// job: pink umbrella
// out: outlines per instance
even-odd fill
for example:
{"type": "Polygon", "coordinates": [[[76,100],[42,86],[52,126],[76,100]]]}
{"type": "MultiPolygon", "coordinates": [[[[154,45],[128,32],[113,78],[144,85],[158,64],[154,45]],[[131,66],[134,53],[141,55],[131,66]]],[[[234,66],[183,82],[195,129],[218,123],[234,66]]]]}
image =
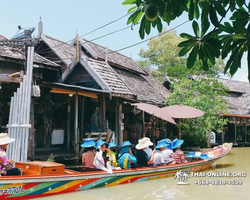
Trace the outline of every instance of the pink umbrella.
{"type": "MultiPolygon", "coordinates": [[[[165,112],[162,112],[161,108],[157,107],[157,106],[145,103],[136,103],[131,105],[137,106],[136,107],[136,108],[146,112],[152,115],[153,116],[160,118],[166,121],[170,122],[174,124],[176,124],[174,120],[165,112]]],[[[145,135],[149,126],[148,124],[146,131],[143,133],[143,137],[145,137],[145,135]]],[[[151,116],[150,122],[152,121],[152,117],[151,116]]]]}
{"type": "MultiPolygon", "coordinates": [[[[180,120],[184,118],[196,118],[204,115],[204,112],[200,110],[190,106],[180,105],[171,105],[173,106],[168,106],[161,108],[161,110],[169,115],[174,118],[179,118],[180,120]]],[[[179,139],[181,139],[181,127],[179,127],[179,139]]]]}
{"type": "Polygon", "coordinates": [[[131,105],[135,105],[137,109],[139,109],[148,113],[154,116],[162,119],[171,123],[176,124],[175,122],[169,114],[165,112],[162,112],[161,108],[157,107],[157,106],[145,103],[136,103],[131,105]]]}
{"type": "Polygon", "coordinates": [[[169,115],[174,118],[196,118],[204,115],[204,112],[200,110],[193,107],[182,105],[171,105],[173,106],[169,106],[161,108],[162,111],[167,113],[169,115]]]}

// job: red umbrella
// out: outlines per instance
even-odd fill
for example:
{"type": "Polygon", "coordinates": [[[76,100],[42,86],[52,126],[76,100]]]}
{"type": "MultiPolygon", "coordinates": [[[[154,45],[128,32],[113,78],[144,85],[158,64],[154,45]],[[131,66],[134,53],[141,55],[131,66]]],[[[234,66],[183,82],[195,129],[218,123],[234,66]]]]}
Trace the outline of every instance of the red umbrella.
{"type": "Polygon", "coordinates": [[[157,107],[157,106],[145,103],[136,103],[131,105],[135,105],[137,109],[139,109],[148,113],[154,116],[162,119],[171,123],[176,124],[175,122],[169,114],[165,112],[162,112],[161,108],[157,107]]]}
{"type": "Polygon", "coordinates": [[[196,118],[204,115],[204,113],[203,111],[190,106],[180,105],[171,105],[173,106],[169,106],[161,108],[161,110],[165,112],[169,115],[174,118],[196,118]]]}

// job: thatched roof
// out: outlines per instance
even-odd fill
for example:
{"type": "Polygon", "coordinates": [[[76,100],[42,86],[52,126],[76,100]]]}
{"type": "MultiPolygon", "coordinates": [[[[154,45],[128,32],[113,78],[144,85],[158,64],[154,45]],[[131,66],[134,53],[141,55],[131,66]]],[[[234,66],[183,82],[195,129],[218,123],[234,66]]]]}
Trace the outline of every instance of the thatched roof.
{"type": "Polygon", "coordinates": [[[128,57],[117,52],[111,50],[99,45],[81,38],[80,39],[80,43],[83,48],[91,55],[91,57],[95,59],[104,61],[106,56],[107,58],[107,62],[111,65],[113,65],[120,68],[123,68],[129,71],[142,74],[143,75],[147,75],[148,73],[144,70],[132,59],[128,57]]]}
{"type": "MultiPolygon", "coordinates": [[[[83,56],[80,60],[80,62],[81,66],[85,68],[86,72],[84,73],[88,73],[95,81],[99,85],[101,89],[106,90],[110,92],[112,96],[116,96],[130,98],[135,98],[136,95],[131,92],[127,85],[123,82],[119,76],[108,63],[103,62],[94,60],[92,59],[84,59],[84,57],[83,56]]],[[[67,82],[67,77],[72,73],[76,66],[77,66],[78,62],[76,60],[72,62],[72,63],[64,72],[59,80],[59,82],[67,82]]],[[[74,79],[78,79],[75,75],[74,79]]]]}
{"type": "MultiPolygon", "coordinates": [[[[9,58],[17,60],[26,60],[25,53],[24,51],[23,51],[19,48],[14,47],[5,45],[0,45],[0,57],[5,58],[9,58]]],[[[59,67],[59,65],[35,53],[34,54],[34,63],[39,64],[56,67],[59,67]]],[[[8,39],[0,35],[0,41],[9,41],[8,39]]]]}
{"type": "Polygon", "coordinates": [[[121,78],[128,86],[134,94],[136,94],[139,101],[155,103],[164,103],[169,93],[169,91],[162,85],[150,74],[147,76],[143,76],[139,74],[134,74],[124,70],[118,68],[114,68],[114,69],[121,78]]]}
{"type": "MultiPolygon", "coordinates": [[[[46,35],[42,33],[39,39],[39,40],[44,42],[59,58],[63,61],[66,66],[69,66],[76,57],[76,47],[73,46],[73,45],[63,42],[59,40],[46,35]]],[[[49,49],[44,49],[46,50],[41,50],[42,52],[47,51],[49,51],[49,49]]],[[[87,58],[85,55],[81,55],[83,56],[87,58]]],[[[39,51],[38,52],[39,54],[39,51]]]]}
{"type": "Polygon", "coordinates": [[[250,84],[249,82],[235,81],[237,80],[226,79],[218,78],[217,80],[222,83],[223,83],[223,85],[229,89],[229,92],[246,93],[250,93],[250,84]]]}

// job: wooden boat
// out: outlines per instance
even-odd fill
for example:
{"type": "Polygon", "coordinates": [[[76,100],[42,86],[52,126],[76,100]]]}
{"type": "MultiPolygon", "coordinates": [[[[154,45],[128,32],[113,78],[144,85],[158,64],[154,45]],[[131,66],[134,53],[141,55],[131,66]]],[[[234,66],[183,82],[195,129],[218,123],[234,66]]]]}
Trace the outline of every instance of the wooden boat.
{"type": "Polygon", "coordinates": [[[217,160],[228,154],[232,148],[232,144],[224,144],[201,153],[207,153],[212,152],[215,157],[205,160],[197,160],[186,163],[153,167],[147,167],[125,170],[114,170],[112,174],[102,171],[92,170],[92,171],[81,168],[81,171],[66,169],[64,165],[59,163],[40,161],[16,163],[16,167],[20,167],[23,172],[23,176],[4,176],[0,177],[0,199],[26,199],[42,197],[66,193],[79,191],[96,188],[113,186],[117,185],[143,181],[174,176],[177,171],[184,170],[187,172],[194,172],[203,170],[209,167],[217,160]]]}

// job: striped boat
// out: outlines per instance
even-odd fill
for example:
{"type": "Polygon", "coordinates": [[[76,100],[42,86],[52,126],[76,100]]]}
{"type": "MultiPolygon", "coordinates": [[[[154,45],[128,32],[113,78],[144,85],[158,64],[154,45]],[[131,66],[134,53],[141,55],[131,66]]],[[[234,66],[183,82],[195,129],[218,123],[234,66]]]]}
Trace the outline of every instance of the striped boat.
{"type": "Polygon", "coordinates": [[[4,176],[0,177],[0,199],[28,199],[48,196],[91,189],[103,187],[115,186],[122,184],[132,183],[150,180],[175,176],[177,171],[184,171],[187,173],[200,171],[210,167],[217,160],[228,154],[232,148],[232,144],[228,144],[226,145],[222,145],[201,153],[207,153],[212,152],[214,156],[209,159],[192,161],[187,163],[152,167],[147,167],[124,170],[114,170],[112,174],[102,171],[86,171],[82,170],[82,172],[70,169],[65,169],[61,167],[63,165],[57,164],[53,165],[53,163],[44,162],[40,161],[38,166],[36,162],[16,163],[16,166],[21,168],[25,173],[21,176],[10,176],[8,177],[4,176]],[[48,168],[40,166],[51,166],[48,168]],[[223,154],[221,150],[223,147],[223,154]],[[53,166],[56,167],[54,170],[53,166]],[[63,169],[63,171],[59,170],[63,169]]]}

